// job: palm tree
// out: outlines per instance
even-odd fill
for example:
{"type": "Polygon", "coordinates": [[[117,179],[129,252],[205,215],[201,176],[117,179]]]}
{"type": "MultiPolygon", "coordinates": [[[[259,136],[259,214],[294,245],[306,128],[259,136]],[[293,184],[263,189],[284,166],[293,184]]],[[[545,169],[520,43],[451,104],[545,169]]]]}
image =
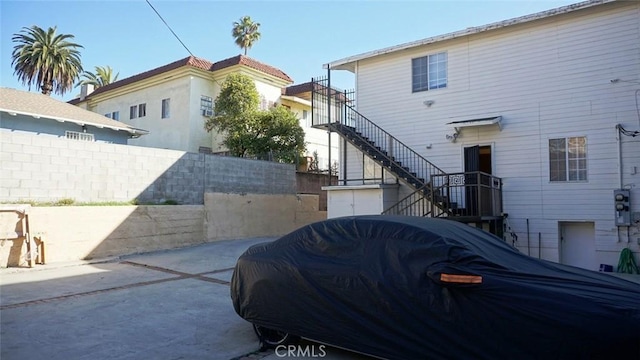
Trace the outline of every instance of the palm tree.
{"type": "Polygon", "coordinates": [[[81,76],[85,78],[81,80],[75,86],[79,86],[88,84],[93,85],[96,89],[114,82],[117,80],[119,73],[113,74],[113,69],[109,66],[101,67],[103,66],[95,66],[95,73],[89,71],[85,71],[81,76]]]}
{"type": "Polygon", "coordinates": [[[12,66],[14,66],[14,73],[23,84],[28,84],[30,90],[32,84],[38,85],[44,95],[50,95],[52,90],[61,95],[73,88],[74,83],[82,71],[82,67],[78,48],[84,48],[80,45],[66,40],[75,38],[69,34],[56,34],[57,27],[50,28],[46,31],[35,25],[29,28],[23,27],[19,33],[13,34],[12,40],[15,44],[12,56],[12,66]]]}
{"type": "Polygon", "coordinates": [[[235,43],[242,49],[244,49],[244,55],[247,55],[247,50],[251,48],[254,43],[259,40],[261,35],[259,31],[260,23],[254,23],[249,16],[244,16],[237,22],[233,23],[232,35],[235,39],[235,43]]]}

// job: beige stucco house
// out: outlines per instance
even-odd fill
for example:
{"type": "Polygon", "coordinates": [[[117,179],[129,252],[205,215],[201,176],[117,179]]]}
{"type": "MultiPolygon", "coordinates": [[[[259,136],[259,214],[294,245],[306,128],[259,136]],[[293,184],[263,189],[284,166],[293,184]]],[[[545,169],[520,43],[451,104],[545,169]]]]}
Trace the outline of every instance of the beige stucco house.
{"type": "MultiPolygon", "coordinates": [[[[163,66],[126,78],[92,91],[91,87],[83,87],[80,97],[69,102],[132,126],[148,129],[150,134],[142,138],[131,139],[130,144],[140,146],[179,150],[191,152],[223,153],[227,150],[221,145],[222,136],[214,132],[209,133],[203,129],[206,118],[213,115],[214,102],[226,77],[232,73],[241,73],[252,78],[260,95],[260,108],[264,110],[277,104],[286,106],[299,116],[301,127],[306,131],[307,156],[311,157],[314,152],[318,153],[321,168],[327,168],[329,164],[329,138],[326,131],[311,128],[311,114],[310,89],[298,86],[289,86],[294,82],[284,71],[242,55],[215,62],[193,56],[187,57],[163,66]]],[[[338,140],[333,143],[333,159],[338,160],[338,140]]]]}

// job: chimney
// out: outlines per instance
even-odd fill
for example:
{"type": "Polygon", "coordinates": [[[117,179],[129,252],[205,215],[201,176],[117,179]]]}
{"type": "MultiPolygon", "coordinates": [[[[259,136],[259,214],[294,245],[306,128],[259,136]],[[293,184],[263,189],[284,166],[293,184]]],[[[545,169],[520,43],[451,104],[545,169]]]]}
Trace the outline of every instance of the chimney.
{"type": "Polygon", "coordinates": [[[94,85],[90,84],[82,84],[81,87],[80,100],[83,100],[90,94],[94,91],[94,85]]]}

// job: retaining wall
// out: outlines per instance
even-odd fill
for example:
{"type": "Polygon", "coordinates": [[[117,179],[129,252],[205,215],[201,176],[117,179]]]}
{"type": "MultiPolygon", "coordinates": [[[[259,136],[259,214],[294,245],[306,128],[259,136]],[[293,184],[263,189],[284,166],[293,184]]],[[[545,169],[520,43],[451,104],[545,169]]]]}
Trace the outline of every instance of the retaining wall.
{"type": "MultiPolygon", "coordinates": [[[[318,211],[318,195],[219,194],[205,194],[206,205],[94,206],[31,207],[29,211],[31,236],[45,241],[46,263],[54,263],[105,258],[130,254],[190,246],[220,240],[256,237],[280,236],[309,223],[326,219],[326,212],[318,211]]],[[[26,246],[23,240],[10,238],[9,233],[24,232],[18,223],[17,214],[4,214],[0,215],[0,267],[27,266],[26,246]]]]}

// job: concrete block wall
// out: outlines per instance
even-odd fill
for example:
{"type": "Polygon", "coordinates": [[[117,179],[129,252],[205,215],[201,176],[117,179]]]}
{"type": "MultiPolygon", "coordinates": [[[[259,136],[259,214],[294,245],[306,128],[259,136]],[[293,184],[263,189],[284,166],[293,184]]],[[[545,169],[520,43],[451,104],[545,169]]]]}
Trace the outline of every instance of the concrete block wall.
{"type": "Polygon", "coordinates": [[[292,164],[284,164],[265,161],[259,161],[240,158],[215,156],[216,155],[205,155],[205,177],[206,181],[205,186],[205,193],[227,193],[244,194],[248,193],[261,194],[287,194],[291,195],[296,193],[296,180],[295,169],[292,164]]]}
{"type": "Polygon", "coordinates": [[[6,129],[0,129],[0,202],[37,201],[55,201],[66,197],[81,202],[128,201],[136,199],[144,203],[156,203],[168,200],[174,200],[181,204],[204,204],[204,192],[296,194],[295,170],[293,165],[161,149],[50,138],[35,135],[14,133],[6,129]]]}

